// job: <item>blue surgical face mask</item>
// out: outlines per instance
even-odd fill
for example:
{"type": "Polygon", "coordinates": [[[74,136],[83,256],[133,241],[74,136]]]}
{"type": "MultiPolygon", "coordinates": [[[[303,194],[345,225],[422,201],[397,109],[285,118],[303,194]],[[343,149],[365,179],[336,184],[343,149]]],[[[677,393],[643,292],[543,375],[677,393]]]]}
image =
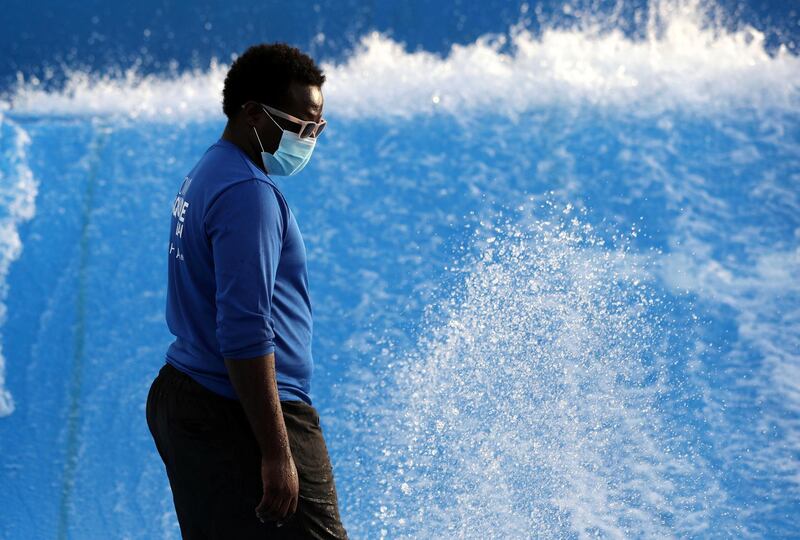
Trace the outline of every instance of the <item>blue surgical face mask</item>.
{"type": "Polygon", "coordinates": [[[268,174],[278,176],[291,176],[303,169],[310,159],[316,142],[316,138],[310,137],[300,138],[298,134],[280,127],[266,110],[264,111],[282,132],[279,145],[274,154],[265,151],[254,125],[253,128],[260,146],[263,164],[268,174]]]}

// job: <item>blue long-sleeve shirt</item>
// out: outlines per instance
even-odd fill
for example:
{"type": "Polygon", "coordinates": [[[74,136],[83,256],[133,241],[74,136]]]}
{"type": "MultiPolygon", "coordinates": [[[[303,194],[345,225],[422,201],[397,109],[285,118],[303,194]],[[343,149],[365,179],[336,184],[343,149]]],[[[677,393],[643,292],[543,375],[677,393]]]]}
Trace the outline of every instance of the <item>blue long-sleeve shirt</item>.
{"type": "Polygon", "coordinates": [[[312,402],[309,396],[313,364],[311,349],[312,329],[312,312],[308,288],[305,246],[297,222],[277,186],[234,143],[221,139],[210,147],[184,180],[173,204],[169,241],[166,321],[175,339],[166,352],[166,361],[214,392],[232,399],[238,399],[227,372],[224,358],[245,359],[275,352],[276,379],[280,400],[312,402]]]}

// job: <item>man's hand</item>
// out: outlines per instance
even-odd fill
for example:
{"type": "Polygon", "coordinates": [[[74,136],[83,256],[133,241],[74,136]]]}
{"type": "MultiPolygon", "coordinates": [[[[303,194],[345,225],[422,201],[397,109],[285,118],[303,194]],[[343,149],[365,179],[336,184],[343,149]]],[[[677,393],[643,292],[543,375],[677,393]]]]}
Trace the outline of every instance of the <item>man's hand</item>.
{"type": "Polygon", "coordinates": [[[261,471],[263,494],[261,501],[255,509],[256,516],[262,521],[269,520],[281,520],[295,512],[298,500],[299,484],[296,468],[292,456],[279,398],[275,374],[275,361],[273,352],[267,355],[248,359],[224,359],[231,382],[239,398],[261,452],[261,471]]]}
{"type": "Polygon", "coordinates": [[[297,507],[299,487],[298,478],[293,458],[287,453],[280,458],[272,459],[262,456],[261,465],[261,472],[263,487],[263,495],[261,501],[255,510],[257,516],[262,522],[268,519],[277,521],[284,520],[295,512],[297,507]]]}

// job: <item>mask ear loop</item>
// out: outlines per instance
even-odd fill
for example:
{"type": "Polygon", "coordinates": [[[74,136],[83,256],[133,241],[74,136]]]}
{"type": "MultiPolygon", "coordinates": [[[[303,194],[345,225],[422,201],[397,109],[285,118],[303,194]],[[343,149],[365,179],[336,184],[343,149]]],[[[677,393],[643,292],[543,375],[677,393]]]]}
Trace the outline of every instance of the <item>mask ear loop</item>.
{"type": "Polygon", "coordinates": [[[282,132],[285,131],[274,119],[271,114],[267,110],[262,107],[262,109],[275,124],[282,132]]]}
{"type": "Polygon", "coordinates": [[[262,152],[264,152],[263,146],[261,142],[256,129],[255,126],[252,126],[254,130],[254,132],[257,138],[260,147],[262,152]]]}
{"type": "MultiPolygon", "coordinates": [[[[283,132],[285,131],[274,119],[270,113],[265,109],[264,110],[262,106],[262,109],[279,129],[283,132]]],[[[256,129],[255,126],[252,126],[256,135],[258,141],[261,148],[261,151],[264,152],[263,146],[261,142],[256,129]]]]}

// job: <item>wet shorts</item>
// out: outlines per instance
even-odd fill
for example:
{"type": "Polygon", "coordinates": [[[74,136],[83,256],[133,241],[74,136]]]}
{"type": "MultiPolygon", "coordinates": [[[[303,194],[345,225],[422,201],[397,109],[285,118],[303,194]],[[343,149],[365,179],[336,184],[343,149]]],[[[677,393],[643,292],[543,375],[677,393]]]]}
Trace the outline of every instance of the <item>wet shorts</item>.
{"type": "Polygon", "coordinates": [[[315,408],[301,401],[280,401],[292,454],[299,477],[299,497],[296,512],[279,527],[273,522],[262,523],[254,513],[262,497],[261,454],[241,403],[216,394],[167,362],[151,385],[146,404],[147,423],[167,472],[183,539],[345,539],[347,535],[341,523],[331,463],[315,408]]]}

